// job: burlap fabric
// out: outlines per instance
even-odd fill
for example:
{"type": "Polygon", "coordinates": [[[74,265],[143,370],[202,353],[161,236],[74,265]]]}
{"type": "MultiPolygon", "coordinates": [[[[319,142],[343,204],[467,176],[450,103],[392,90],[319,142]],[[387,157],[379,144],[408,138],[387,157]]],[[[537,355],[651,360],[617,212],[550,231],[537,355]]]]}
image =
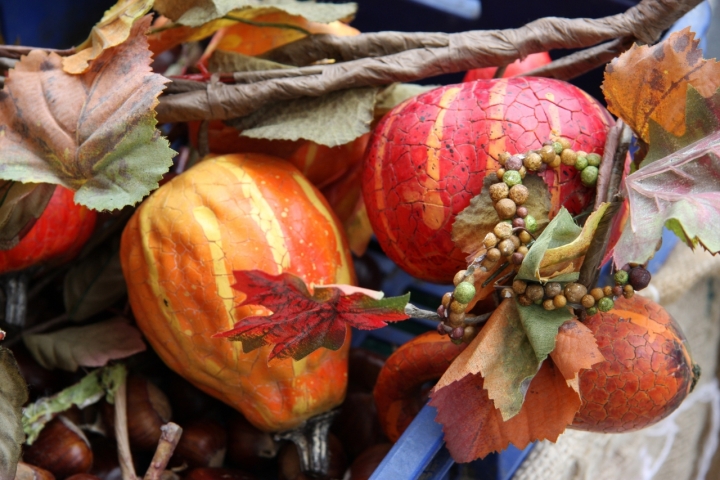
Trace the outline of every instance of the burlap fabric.
{"type": "Polygon", "coordinates": [[[680,324],[689,341],[694,361],[702,366],[703,375],[695,390],[674,414],[653,426],[637,432],[624,434],[599,434],[569,430],[560,437],[557,443],[539,442],[513,478],[519,480],[651,480],[720,479],[720,460],[716,452],[720,430],[720,392],[716,375],[720,337],[720,256],[714,257],[704,252],[693,252],[684,245],[678,245],[671,254],[661,272],[654,277],[650,288],[643,292],[663,305],[680,324]]]}

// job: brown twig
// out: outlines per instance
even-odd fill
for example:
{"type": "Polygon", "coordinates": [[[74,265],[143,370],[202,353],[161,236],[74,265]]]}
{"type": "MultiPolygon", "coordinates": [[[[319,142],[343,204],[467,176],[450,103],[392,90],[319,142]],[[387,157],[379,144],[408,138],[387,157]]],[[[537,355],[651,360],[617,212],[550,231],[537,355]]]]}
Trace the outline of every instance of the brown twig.
{"type": "Polygon", "coordinates": [[[122,480],[137,480],[129,445],[129,437],[127,423],[127,382],[125,378],[117,389],[115,396],[115,437],[117,442],[118,458],[122,474],[122,480]]]}
{"type": "Polygon", "coordinates": [[[161,436],[155,453],[148,469],[143,480],[160,480],[165,469],[173,454],[182,434],[182,428],[174,423],[170,422],[161,427],[161,436]]]}
{"type": "Polygon", "coordinates": [[[20,59],[21,56],[29,54],[33,50],[41,50],[55,53],[61,56],[68,56],[76,53],[76,49],[72,48],[63,50],[23,46],[9,45],[0,45],[0,57],[15,59],[20,59]]]}
{"type": "Polygon", "coordinates": [[[644,0],[624,13],[599,19],[566,19],[551,17],[538,20],[516,29],[466,32],[448,35],[448,46],[432,48],[417,48],[375,58],[363,58],[340,63],[298,68],[299,73],[306,68],[320,68],[322,73],[260,81],[248,84],[228,85],[218,82],[205,83],[203,90],[161,97],[157,110],[157,119],[162,122],[174,122],[209,119],[227,119],[245,116],[268,103],[308,96],[315,97],[343,89],[385,85],[395,82],[409,82],[428,77],[482,67],[508,64],[531,53],[560,48],[583,48],[616,38],[633,37],[645,43],[652,43],[682,15],[698,4],[701,0],[644,0]]]}
{"type": "Polygon", "coordinates": [[[608,132],[606,139],[602,161],[599,170],[596,190],[597,192],[594,207],[595,211],[603,203],[608,201],[608,191],[611,173],[614,164],[614,160],[624,123],[621,118],[608,132]]]}

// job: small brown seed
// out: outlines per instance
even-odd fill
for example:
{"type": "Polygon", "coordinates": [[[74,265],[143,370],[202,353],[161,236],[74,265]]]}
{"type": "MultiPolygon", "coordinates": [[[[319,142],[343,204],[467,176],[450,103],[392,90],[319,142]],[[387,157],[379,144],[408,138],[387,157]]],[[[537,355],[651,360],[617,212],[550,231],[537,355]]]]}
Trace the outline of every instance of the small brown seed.
{"type": "Polygon", "coordinates": [[[511,155],[507,152],[503,152],[498,155],[498,159],[497,160],[500,165],[505,166],[506,163],[509,158],[511,158],[511,155]]]}
{"type": "Polygon", "coordinates": [[[509,158],[504,166],[505,170],[519,170],[523,165],[523,160],[524,156],[520,155],[513,155],[510,159],[509,158]]]}
{"type": "Polygon", "coordinates": [[[497,248],[490,248],[486,254],[486,260],[487,260],[493,263],[497,262],[501,257],[502,255],[499,249],[497,248]]]}
{"type": "Polygon", "coordinates": [[[586,308],[590,308],[594,306],[595,304],[595,297],[589,294],[587,294],[582,297],[581,302],[582,306],[586,308]]]}
{"type": "Polygon", "coordinates": [[[613,295],[613,290],[611,286],[607,286],[603,287],[603,292],[605,297],[608,297],[613,295]]]}
{"type": "Polygon", "coordinates": [[[459,270],[455,275],[453,280],[453,284],[456,286],[461,282],[462,282],[468,272],[465,270],[459,270]]]}
{"type": "Polygon", "coordinates": [[[630,285],[628,284],[623,287],[623,296],[627,299],[629,299],[633,297],[635,292],[634,288],[630,285]]]}
{"type": "Polygon", "coordinates": [[[519,217],[524,219],[528,214],[529,213],[527,207],[523,206],[518,206],[516,211],[516,215],[519,217]]]}
{"type": "Polygon", "coordinates": [[[533,171],[538,171],[542,164],[542,158],[539,154],[535,152],[531,152],[524,158],[523,164],[528,170],[533,171]]]}
{"type": "Polygon", "coordinates": [[[556,295],[553,299],[553,303],[555,307],[556,308],[560,308],[565,307],[567,303],[567,299],[564,295],[560,294],[561,295],[556,295]]]}
{"type": "Polygon", "coordinates": [[[487,233],[483,242],[485,247],[489,249],[494,247],[496,246],[498,242],[498,238],[497,237],[493,232],[488,232],[490,233],[487,233]]]}
{"type": "Polygon", "coordinates": [[[563,289],[561,284],[556,282],[550,282],[545,285],[545,297],[549,298],[553,298],[558,295],[562,293],[563,289]]]}
{"type": "Polygon", "coordinates": [[[523,306],[529,306],[533,304],[533,301],[529,299],[530,298],[525,295],[519,295],[517,299],[518,299],[518,303],[519,303],[523,306]]]}
{"type": "Polygon", "coordinates": [[[524,228],[525,226],[525,221],[521,218],[515,218],[512,220],[512,224],[513,228],[524,228]]]}
{"type": "Polygon", "coordinates": [[[508,198],[503,198],[498,201],[495,205],[496,211],[500,219],[504,220],[514,218],[516,211],[516,204],[512,199],[508,198]]]}
{"type": "Polygon", "coordinates": [[[521,184],[518,184],[509,189],[508,195],[510,199],[518,205],[524,204],[527,200],[529,196],[529,191],[527,187],[521,184]]]}
{"type": "Polygon", "coordinates": [[[550,311],[554,310],[556,308],[552,299],[545,299],[542,304],[544,309],[550,311]]]}
{"type": "Polygon", "coordinates": [[[623,286],[617,285],[612,288],[612,292],[614,297],[618,297],[624,294],[623,286]]]}
{"type": "Polygon", "coordinates": [[[465,315],[464,311],[459,313],[450,312],[448,316],[447,324],[452,327],[455,328],[463,326],[465,315]]]}
{"type": "Polygon", "coordinates": [[[512,255],[515,251],[515,246],[512,240],[508,238],[508,239],[503,240],[499,243],[497,248],[499,249],[502,256],[508,257],[512,255]]]}
{"type": "Polygon", "coordinates": [[[519,279],[515,279],[513,282],[512,287],[513,291],[517,294],[520,295],[524,293],[527,287],[527,283],[524,281],[519,279]]]}
{"type": "Polygon", "coordinates": [[[527,255],[529,251],[529,250],[526,246],[522,245],[519,248],[518,246],[517,252],[524,254],[522,255],[527,255]]]}
{"type": "Polygon", "coordinates": [[[587,289],[583,284],[573,282],[566,285],[564,289],[564,294],[567,299],[569,303],[577,304],[581,302],[582,298],[587,294],[587,289]]]}
{"type": "Polygon", "coordinates": [[[508,238],[512,241],[515,248],[516,251],[520,246],[521,244],[519,237],[518,237],[515,235],[510,235],[512,236],[508,238]]]}
{"type": "Polygon", "coordinates": [[[518,236],[521,241],[521,243],[526,244],[530,243],[532,241],[532,237],[528,232],[523,230],[524,231],[519,232],[518,236]]]}
{"type": "Polygon", "coordinates": [[[451,313],[459,313],[464,312],[467,307],[467,304],[463,304],[457,301],[458,300],[453,300],[450,305],[449,309],[451,313]]]}
{"type": "Polygon", "coordinates": [[[544,294],[544,290],[542,286],[537,284],[529,284],[526,289],[525,294],[534,302],[543,298],[544,294]]]}
{"type": "Polygon", "coordinates": [[[505,172],[506,172],[506,169],[502,168],[500,168],[496,170],[496,174],[499,180],[502,180],[505,172]]]}
{"type": "Polygon", "coordinates": [[[557,141],[560,142],[563,147],[563,149],[570,149],[572,145],[572,143],[569,139],[560,137],[562,138],[557,138],[556,142],[557,141]]]}
{"type": "Polygon", "coordinates": [[[443,296],[441,302],[442,306],[447,310],[452,300],[452,292],[446,292],[443,296]]]}
{"type": "Polygon", "coordinates": [[[593,288],[590,292],[590,296],[591,294],[597,302],[598,301],[605,296],[603,289],[599,287],[595,287],[597,288],[593,288]]]}
{"type": "Polygon", "coordinates": [[[473,325],[468,325],[464,327],[464,333],[462,339],[464,343],[468,343],[474,339],[478,332],[478,328],[473,325]]]}
{"type": "Polygon", "coordinates": [[[502,199],[507,198],[509,193],[509,188],[506,183],[502,182],[490,185],[489,190],[490,196],[493,202],[497,202],[502,199]]]}
{"type": "Polygon", "coordinates": [[[562,164],[570,166],[574,166],[577,160],[577,156],[576,152],[570,149],[564,149],[561,154],[561,160],[562,164]]]}
{"type": "Polygon", "coordinates": [[[538,153],[541,157],[543,162],[548,164],[554,161],[556,154],[554,149],[552,145],[546,145],[541,148],[538,153]]]}
{"type": "Polygon", "coordinates": [[[518,171],[520,175],[521,179],[524,179],[527,173],[527,171],[526,167],[523,166],[519,168],[518,171]]]}
{"type": "Polygon", "coordinates": [[[525,255],[521,253],[517,252],[516,252],[512,254],[511,259],[511,263],[515,265],[521,265],[523,262],[525,255]]]}
{"type": "Polygon", "coordinates": [[[494,228],[493,232],[497,238],[502,239],[500,240],[509,238],[512,234],[512,224],[505,222],[499,222],[494,228]]]}
{"type": "Polygon", "coordinates": [[[561,158],[559,155],[556,155],[552,162],[549,162],[547,167],[555,169],[559,167],[562,163],[561,158]]]}

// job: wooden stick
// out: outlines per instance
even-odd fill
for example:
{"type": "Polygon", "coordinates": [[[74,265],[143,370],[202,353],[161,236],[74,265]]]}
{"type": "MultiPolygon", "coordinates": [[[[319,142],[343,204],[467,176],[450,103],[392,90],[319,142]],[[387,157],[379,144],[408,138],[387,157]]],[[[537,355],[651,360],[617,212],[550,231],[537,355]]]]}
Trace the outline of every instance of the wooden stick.
{"type": "Polygon", "coordinates": [[[183,429],[175,423],[170,422],[161,427],[161,436],[156,450],[150,465],[144,477],[144,480],[160,480],[165,469],[174,452],[181,437],[183,429]]]}
{"type": "Polygon", "coordinates": [[[115,397],[115,435],[117,443],[118,453],[118,458],[122,474],[122,480],[137,480],[129,445],[129,437],[127,425],[127,381],[125,378],[118,388],[115,397]]]}

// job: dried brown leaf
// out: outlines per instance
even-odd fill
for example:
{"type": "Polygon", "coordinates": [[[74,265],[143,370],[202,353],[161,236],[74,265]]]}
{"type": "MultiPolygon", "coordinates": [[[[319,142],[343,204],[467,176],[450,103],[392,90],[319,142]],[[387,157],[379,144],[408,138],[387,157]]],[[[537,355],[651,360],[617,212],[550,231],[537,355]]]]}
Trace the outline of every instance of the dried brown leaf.
{"type": "Polygon", "coordinates": [[[569,386],[579,393],[579,370],[588,369],[594,365],[605,360],[597,345],[597,342],[591,330],[575,318],[563,324],[558,331],[555,348],[550,355],[555,365],[562,374],[569,386]]]}
{"type": "Polygon", "coordinates": [[[6,348],[0,347],[0,479],[14,479],[16,466],[21,454],[21,446],[25,440],[22,421],[22,406],[27,402],[28,394],[26,385],[12,352],[6,348]]]}
{"type": "Polygon", "coordinates": [[[215,50],[210,57],[208,63],[208,70],[213,73],[222,72],[222,73],[237,72],[244,72],[268,70],[288,68],[292,67],[275,62],[237,53],[220,50],[215,50]]]}
{"type": "Polygon", "coordinates": [[[0,250],[7,250],[13,248],[41,215],[53,195],[56,185],[43,183],[24,183],[0,180],[0,250]]]}

